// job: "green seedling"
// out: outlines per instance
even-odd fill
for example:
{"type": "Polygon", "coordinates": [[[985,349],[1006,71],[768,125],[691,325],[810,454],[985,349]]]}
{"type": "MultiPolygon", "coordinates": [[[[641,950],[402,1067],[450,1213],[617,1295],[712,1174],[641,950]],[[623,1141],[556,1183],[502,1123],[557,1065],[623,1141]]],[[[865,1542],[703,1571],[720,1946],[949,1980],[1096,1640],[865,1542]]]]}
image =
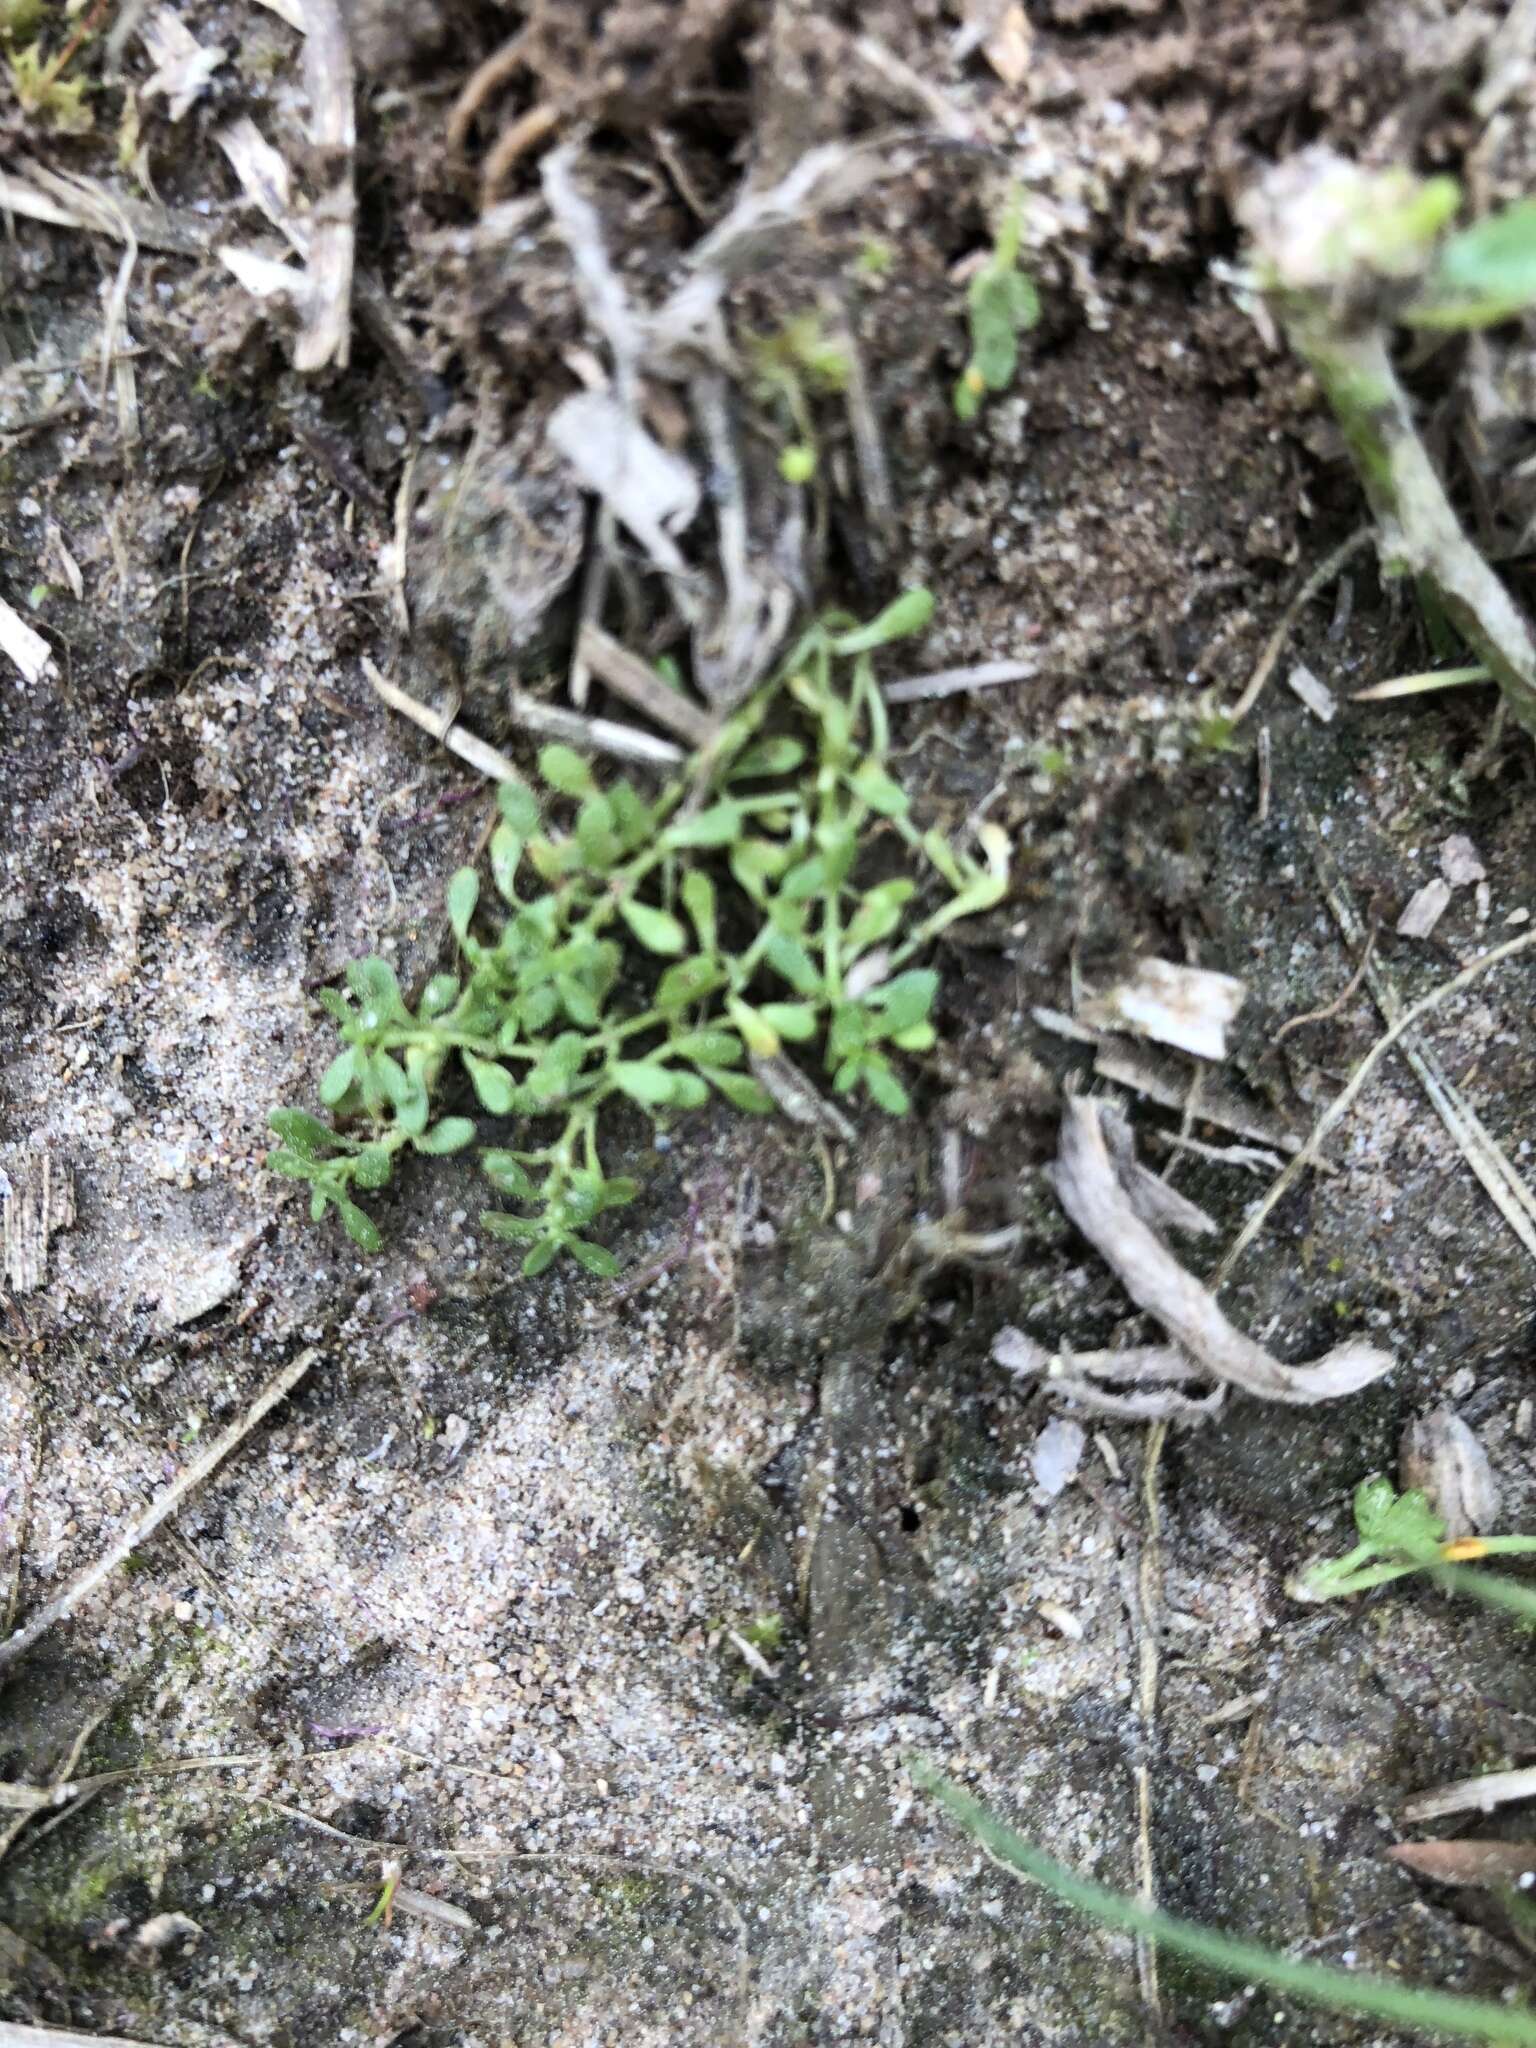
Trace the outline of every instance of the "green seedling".
{"type": "Polygon", "coordinates": [[[0,0],[0,40],[27,43],[35,37],[42,25],[44,11],[42,0],[0,0]]]}
{"type": "Polygon", "coordinates": [[[777,1614],[763,1614],[744,1624],[739,1631],[743,1639],[765,1655],[773,1656],[783,1649],[785,1629],[783,1617],[777,1614]]]}
{"type": "Polygon", "coordinates": [[[1334,2012],[1359,2014],[1408,2028],[1431,2039],[1455,2039],[1536,2048],[1536,2016],[1511,2007],[1286,1955],[1255,1942],[1169,1915],[1148,1904],[1074,1874],[1005,1826],[973,1798],[921,1759],[908,1766],[912,1777],[982,1849],[993,1863],[1034,1882],[1098,1924],[1147,1938],[1162,1950],[1249,1983],[1268,1985],[1285,1995],[1334,2012]]]}
{"type": "Polygon", "coordinates": [[[387,1930],[391,1924],[395,1897],[402,1874],[401,1864],[389,1859],[381,1867],[382,1882],[380,1894],[363,1922],[366,1927],[382,1926],[387,1930]]]}
{"type": "Polygon", "coordinates": [[[814,401],[820,397],[839,395],[847,389],[851,370],[846,352],[824,329],[818,315],[809,312],[787,320],[771,334],[755,337],[749,346],[757,398],[777,410],[794,438],[783,446],[779,459],[780,474],[789,482],[800,486],[813,480],[820,462],[814,423],[814,401]]]}
{"type": "Polygon", "coordinates": [[[877,648],[927,625],[933,600],[915,590],[865,626],[835,615],[811,627],[782,668],[654,798],[624,780],[601,787],[588,763],[566,746],[547,746],[539,758],[546,799],[519,783],[498,786],[500,820],[489,845],[490,896],[471,867],[451,878],[446,902],[459,959],[408,1005],[391,964],[377,956],[350,964],[344,989],[321,992],[343,1041],[318,1089],[331,1123],[297,1107],[273,1111],[272,1170],[308,1184],[315,1220],[334,1208],[355,1244],[376,1251],[380,1232],[356,1196],[385,1186],[401,1153],[454,1154],[477,1141],[476,1120],[443,1106],[452,1092],[471,1094],[485,1114],[551,1132],[546,1142],[483,1148],[479,1164],[493,1187],[529,1213],[486,1212],[485,1229],[522,1247],[524,1275],[540,1274],[563,1252],[597,1276],[617,1272],[617,1260],[587,1233],[605,1212],[633,1200],[637,1184],[604,1170],[598,1128],[622,1102],[636,1105],[659,1126],[717,1096],[746,1113],[768,1113],[775,1105],[750,1063],[815,1046],[836,1094],[861,1093],[891,1115],[909,1108],[898,1057],[930,1049],[938,973],[915,962],[948,923],[996,905],[1008,887],[1008,842],[998,826],[980,827],[981,863],[911,820],[907,796],[890,773],[887,716],[871,662],[877,648]],[[869,862],[874,841],[900,849],[942,889],[937,906],[920,908],[918,879],[869,862]]]}
{"type": "Polygon", "coordinates": [[[1476,329],[1507,320],[1536,304],[1536,200],[1518,201],[1457,232],[1446,233],[1461,199],[1454,179],[1419,179],[1403,169],[1369,170],[1315,148],[1271,171],[1246,198],[1241,209],[1250,234],[1252,275],[1331,405],[1378,527],[1380,552],[1386,573],[1414,578],[1432,631],[1444,621],[1497,679],[1516,718],[1536,736],[1536,635],[1497,574],[1466,535],[1422,438],[1389,351],[1394,324],[1443,331],[1476,329]]]}
{"type": "Polygon", "coordinates": [[[1355,1595],[1417,1572],[1427,1572],[1446,1588],[1536,1620],[1536,1591],[1491,1573],[1463,1568],[1489,1557],[1536,1553],[1536,1536],[1472,1536],[1447,1542],[1445,1524],[1421,1491],[1398,1492],[1386,1477],[1363,1481],[1355,1492],[1353,1506],[1359,1543],[1342,1558],[1313,1564],[1292,1583],[1293,1596],[1312,1602],[1355,1595]]]}
{"type": "Polygon", "coordinates": [[[967,292],[967,313],[971,342],[970,358],[956,386],[953,399],[956,415],[964,422],[975,420],[988,394],[1002,392],[1011,386],[1017,370],[1020,335],[1037,325],[1040,314],[1039,294],[1032,280],[1018,263],[1023,213],[1023,193],[1014,188],[990,257],[972,279],[967,292]]]}
{"type": "Polygon", "coordinates": [[[62,77],[63,57],[46,58],[39,42],[32,42],[6,53],[5,65],[17,103],[23,113],[41,118],[58,133],[77,134],[90,131],[94,118],[86,102],[90,81],[62,77]]]}

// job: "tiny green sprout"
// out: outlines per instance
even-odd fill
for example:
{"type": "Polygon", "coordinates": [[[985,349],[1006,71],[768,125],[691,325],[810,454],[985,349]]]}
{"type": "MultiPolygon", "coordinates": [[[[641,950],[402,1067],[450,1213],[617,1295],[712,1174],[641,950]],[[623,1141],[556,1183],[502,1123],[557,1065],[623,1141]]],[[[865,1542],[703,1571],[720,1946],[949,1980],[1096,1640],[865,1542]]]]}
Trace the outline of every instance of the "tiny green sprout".
{"type": "Polygon", "coordinates": [[[0,0],[0,40],[26,43],[33,39],[42,23],[44,10],[42,0],[0,0]]]}
{"type": "Polygon", "coordinates": [[[6,57],[6,66],[18,105],[24,114],[40,116],[61,135],[87,133],[93,125],[93,115],[84,100],[90,88],[90,80],[63,78],[60,58],[45,58],[39,42],[12,50],[6,57]]]}
{"type": "Polygon", "coordinates": [[[1536,1591],[1492,1573],[1462,1569],[1491,1556],[1536,1554],[1536,1536],[1472,1536],[1446,1541],[1446,1525],[1421,1490],[1398,1491],[1385,1476],[1362,1481],[1354,1493],[1353,1508],[1359,1542],[1341,1558],[1317,1562],[1298,1575],[1288,1588],[1294,1598],[1309,1602],[1348,1597],[1417,1572],[1426,1572],[1447,1588],[1536,1621],[1536,1591]]]}
{"type": "Polygon", "coordinates": [[[1017,371],[1020,334],[1036,326],[1040,315],[1039,294],[1031,278],[1018,265],[1023,213],[1023,190],[1014,187],[991,254],[972,279],[966,296],[971,345],[970,357],[954,390],[954,410],[963,423],[976,419],[987,395],[1008,389],[1017,371]]]}
{"type": "Polygon", "coordinates": [[[538,758],[543,797],[521,782],[498,785],[499,820],[487,846],[490,888],[472,867],[450,878],[446,908],[458,958],[409,1001],[389,961],[377,956],[350,963],[343,988],[320,992],[342,1040],[317,1089],[330,1122],[300,1107],[273,1110],[270,1170],[306,1185],[314,1221],[333,1213],[364,1253],[379,1249],[379,1225],[357,1198],[385,1187],[404,1153],[444,1159],[475,1146],[490,1189],[517,1206],[483,1212],[486,1233],[518,1248],[523,1275],[534,1278],[563,1256],[600,1279],[618,1272],[618,1260],[594,1235],[608,1213],[635,1200],[637,1183],[604,1167],[600,1135],[625,1104],[663,1129],[716,1098],[748,1114],[775,1107],[752,1061],[816,1047],[836,1093],[858,1092],[891,1115],[909,1109],[905,1061],[934,1047],[938,972],[917,959],[952,921],[995,907],[1009,888],[1009,841],[993,822],[977,828],[978,857],[914,822],[906,794],[890,770],[888,718],[872,665],[876,651],[929,625],[932,596],[914,589],[866,623],[834,614],[808,628],[782,666],[658,795],[623,779],[605,784],[569,746],[548,745],[538,758]],[[912,874],[870,857],[875,840],[906,854],[912,874]],[[481,1142],[480,1116],[515,1123],[511,1134],[481,1142]]]}
{"type": "Polygon", "coordinates": [[[862,243],[855,259],[854,267],[857,274],[868,279],[882,278],[889,274],[894,265],[894,251],[889,243],[879,237],[870,237],[862,243]]]}
{"type": "Polygon", "coordinates": [[[1210,712],[1199,719],[1194,728],[1194,746],[1198,751],[1212,753],[1231,752],[1237,743],[1235,722],[1229,715],[1210,712]]]}
{"type": "Polygon", "coordinates": [[[391,1925],[394,1899],[401,1879],[402,1869],[398,1861],[391,1859],[384,1861],[381,1866],[382,1889],[363,1925],[370,1928],[382,1924],[387,1930],[391,1925]]]}
{"type": "Polygon", "coordinates": [[[41,608],[53,596],[53,587],[46,582],[39,582],[29,588],[27,600],[29,607],[35,610],[41,608]]]}
{"type": "Polygon", "coordinates": [[[766,1655],[776,1654],[782,1649],[785,1635],[785,1624],[782,1616],[776,1613],[760,1615],[743,1625],[739,1631],[744,1640],[766,1655]]]}
{"type": "Polygon", "coordinates": [[[802,486],[814,477],[818,464],[813,402],[816,398],[843,393],[847,387],[852,369],[845,349],[826,333],[816,313],[795,315],[769,334],[754,337],[749,347],[758,399],[776,409],[787,422],[795,438],[781,450],[779,470],[787,482],[802,486]]]}
{"type": "Polygon", "coordinates": [[[803,485],[811,481],[818,467],[818,458],[815,448],[805,443],[794,443],[781,450],[778,463],[779,471],[786,482],[797,485],[803,485]]]}

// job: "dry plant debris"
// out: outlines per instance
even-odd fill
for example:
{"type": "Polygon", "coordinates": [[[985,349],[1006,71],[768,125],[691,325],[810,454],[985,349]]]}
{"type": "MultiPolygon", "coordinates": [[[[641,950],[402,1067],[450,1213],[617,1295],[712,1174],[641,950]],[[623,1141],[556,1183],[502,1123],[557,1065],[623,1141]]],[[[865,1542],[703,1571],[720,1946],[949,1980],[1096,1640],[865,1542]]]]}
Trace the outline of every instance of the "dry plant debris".
{"type": "Polygon", "coordinates": [[[1127,1030],[1208,1060],[1221,1061],[1227,1056],[1226,1034],[1246,996],[1244,983],[1228,975],[1153,958],[1136,961],[1132,973],[1080,1007],[1080,1019],[1093,1030],[1127,1030]]]}
{"type": "MultiPolygon", "coordinates": [[[[1393,1367],[1391,1355],[1360,1339],[1346,1340],[1308,1367],[1286,1366],[1233,1326],[1218,1308],[1213,1295],[1179,1264],[1146,1220],[1128,1182],[1122,1145],[1119,1158],[1107,1132],[1118,1114],[1105,1103],[1081,1097],[1068,1101],[1063,1117],[1052,1183],[1067,1214],[1114,1271],[1137,1306],[1160,1322],[1190,1365],[1209,1380],[1236,1387],[1260,1399],[1291,1405],[1309,1405],[1346,1396],[1373,1382],[1393,1367]]],[[[1166,1393],[1142,1398],[1141,1414],[1189,1414],[1187,1398],[1166,1393]]],[[[1166,1353],[1153,1353],[1146,1363],[1159,1379],[1167,1377],[1166,1353]]],[[[1082,1382],[1074,1379],[1071,1390],[1079,1400],[1095,1398],[1082,1382]]]]}
{"type": "Polygon", "coordinates": [[[1419,1490],[1445,1525],[1445,1534],[1451,1541],[1491,1531],[1499,1519],[1500,1495],[1487,1452],[1467,1423],[1448,1406],[1441,1405],[1407,1424],[1400,1448],[1400,1484],[1404,1491],[1419,1490]]]}

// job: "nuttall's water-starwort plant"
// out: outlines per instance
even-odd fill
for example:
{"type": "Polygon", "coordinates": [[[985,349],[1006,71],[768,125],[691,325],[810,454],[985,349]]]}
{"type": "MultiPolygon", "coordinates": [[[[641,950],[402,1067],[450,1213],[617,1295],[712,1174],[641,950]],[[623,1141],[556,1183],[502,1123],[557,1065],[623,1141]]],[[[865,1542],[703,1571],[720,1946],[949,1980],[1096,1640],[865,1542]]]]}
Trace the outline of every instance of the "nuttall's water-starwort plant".
{"type": "Polygon", "coordinates": [[[634,1199],[635,1182],[605,1172],[598,1141],[605,1109],[626,1098],[659,1120],[719,1096],[748,1113],[774,1108],[750,1061],[816,1043],[835,1093],[862,1091],[889,1114],[904,1114],[909,1100],[893,1055],[930,1048],[937,972],[915,962],[945,925],[996,904],[1007,889],[1007,836],[984,823],[981,863],[912,821],[907,796],[890,774],[888,721],[870,658],[876,648],[925,626],[933,609],[927,591],[911,591],[866,626],[835,615],[809,628],[782,668],[655,797],[622,779],[601,787],[585,759],[561,744],[543,749],[539,771],[563,823],[552,825],[530,787],[503,782],[489,860],[493,897],[468,866],[452,876],[446,901],[460,964],[431,978],[411,1008],[389,963],[376,955],[348,966],[345,989],[321,992],[344,1041],[318,1090],[333,1123],[294,1107],[273,1111],[272,1170],[309,1184],[314,1219],[334,1208],[359,1247],[378,1249],[379,1228],[355,1197],[389,1182],[399,1153],[456,1154],[476,1141],[476,1122],[441,1106],[461,1078],[487,1115],[523,1119],[548,1140],[479,1152],[489,1182],[530,1213],[485,1212],[486,1230],[524,1246],[523,1273],[539,1274],[564,1250],[594,1274],[615,1273],[618,1261],[585,1234],[604,1211],[634,1199]],[[875,861],[875,844],[903,849],[943,885],[942,901],[919,908],[919,881],[875,861]]]}
{"type": "Polygon", "coordinates": [[[1020,334],[1034,327],[1040,318],[1040,298],[1032,278],[1018,266],[1024,205],[1022,190],[1013,189],[991,253],[971,281],[967,293],[967,314],[971,340],[970,358],[954,390],[953,403],[958,418],[967,423],[975,419],[988,395],[1008,390],[1017,371],[1020,334]]]}
{"type": "Polygon", "coordinates": [[[1536,1622],[1536,1591],[1495,1573],[1468,1568],[1490,1557],[1536,1554],[1536,1537],[1520,1535],[1490,1536],[1473,1535],[1446,1541],[1446,1524],[1421,1490],[1398,1491],[1388,1478],[1378,1477],[1362,1481],[1354,1493],[1353,1508],[1359,1543],[1342,1557],[1313,1564],[1291,1583],[1292,1596],[1312,1602],[1355,1595],[1416,1572],[1428,1573],[1443,1586],[1536,1622]]]}

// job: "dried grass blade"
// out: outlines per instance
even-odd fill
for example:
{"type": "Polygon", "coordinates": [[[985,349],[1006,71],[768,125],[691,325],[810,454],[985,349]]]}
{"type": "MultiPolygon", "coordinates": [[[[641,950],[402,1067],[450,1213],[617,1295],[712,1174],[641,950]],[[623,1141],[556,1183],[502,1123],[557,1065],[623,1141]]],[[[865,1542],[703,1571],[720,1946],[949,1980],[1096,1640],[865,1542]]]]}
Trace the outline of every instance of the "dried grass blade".
{"type": "Polygon", "coordinates": [[[1471,1840],[1451,1840],[1437,1842],[1396,1844],[1386,1851],[1391,1858],[1419,1874],[1443,1883],[1501,1887],[1518,1882],[1529,1873],[1536,1873],[1536,1843],[1517,1843],[1471,1840]]]}
{"type": "Polygon", "coordinates": [[[219,1436],[115,1539],[105,1552],[16,1632],[0,1643],[0,1672],[6,1671],[57,1623],[65,1619],[118,1569],[125,1559],[179,1509],[184,1500],[204,1482],[306,1375],[320,1352],[310,1347],[272,1376],[245,1412],[219,1436]]]}

